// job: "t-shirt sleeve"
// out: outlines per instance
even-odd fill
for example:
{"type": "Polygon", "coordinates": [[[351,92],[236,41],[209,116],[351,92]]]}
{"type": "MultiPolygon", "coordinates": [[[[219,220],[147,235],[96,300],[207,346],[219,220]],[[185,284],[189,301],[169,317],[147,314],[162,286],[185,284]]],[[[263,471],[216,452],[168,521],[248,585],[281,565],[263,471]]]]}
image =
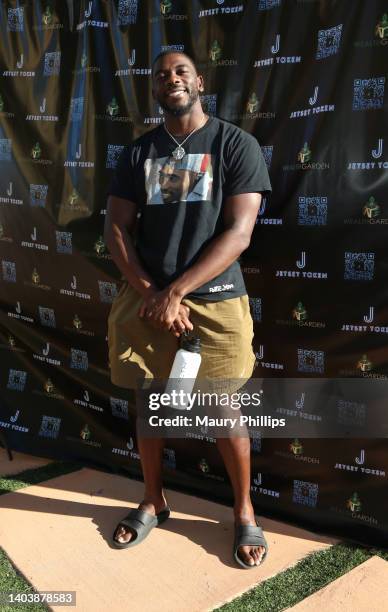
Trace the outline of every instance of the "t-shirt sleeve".
{"type": "Polygon", "coordinates": [[[132,148],[130,145],[125,147],[121,153],[112,178],[108,187],[107,196],[111,195],[136,202],[136,194],[133,163],[132,156],[132,148]]]}
{"type": "Polygon", "coordinates": [[[227,159],[226,180],[224,186],[224,196],[243,194],[242,193],[260,192],[264,194],[272,192],[271,185],[266,164],[260,147],[256,139],[251,134],[241,131],[229,144],[229,149],[227,153],[227,159]]]}

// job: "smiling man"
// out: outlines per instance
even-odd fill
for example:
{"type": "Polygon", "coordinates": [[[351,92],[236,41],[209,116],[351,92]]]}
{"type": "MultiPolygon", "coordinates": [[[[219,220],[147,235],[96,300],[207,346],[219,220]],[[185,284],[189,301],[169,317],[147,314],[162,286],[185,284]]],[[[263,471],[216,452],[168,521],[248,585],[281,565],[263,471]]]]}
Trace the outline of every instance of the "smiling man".
{"type": "MultiPolygon", "coordinates": [[[[202,360],[198,378],[241,380],[241,385],[253,374],[254,354],[252,350],[253,327],[245,285],[237,259],[249,244],[263,193],[271,190],[265,163],[259,146],[255,138],[234,125],[203,113],[199,95],[204,91],[204,82],[191,59],[183,53],[167,52],[159,55],[154,61],[152,79],[154,98],[165,111],[165,123],[131,143],[122,153],[109,192],[105,231],[105,241],[125,281],[113,303],[108,322],[109,353],[112,383],[124,388],[137,389],[139,380],[168,377],[181,334],[194,328],[201,341],[202,360]]],[[[250,443],[247,437],[219,437],[217,444],[230,478],[234,494],[235,538],[233,549],[234,560],[243,568],[258,566],[266,554],[267,544],[255,517],[250,497],[250,443]]],[[[112,541],[115,546],[125,548],[140,543],[152,528],[168,518],[169,512],[162,485],[162,460],[164,439],[137,437],[145,485],[144,500],[116,528],[112,541]]]]}

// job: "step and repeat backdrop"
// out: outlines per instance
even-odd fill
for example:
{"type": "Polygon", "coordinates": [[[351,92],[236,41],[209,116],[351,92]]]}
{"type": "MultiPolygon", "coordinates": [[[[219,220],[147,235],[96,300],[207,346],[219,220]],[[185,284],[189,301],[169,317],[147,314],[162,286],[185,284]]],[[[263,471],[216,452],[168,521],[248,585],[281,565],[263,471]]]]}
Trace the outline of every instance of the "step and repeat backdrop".
{"type": "MultiPolygon", "coordinates": [[[[81,460],[141,474],[131,405],[133,396],[109,382],[106,317],[120,286],[120,276],[103,241],[107,188],[124,145],[163,121],[163,113],[151,94],[151,62],[160,51],[170,49],[190,53],[206,81],[202,102],[206,112],[237,124],[258,138],[270,173],[274,193],[262,202],[251,244],[242,261],[255,327],[256,377],[277,381],[269,396],[272,410],[301,424],[317,425],[316,436],[273,439],[259,434],[252,438],[252,495],[257,511],[367,542],[379,542],[388,532],[386,475],[388,468],[383,409],[380,426],[366,436],[371,414],[367,396],[340,381],[364,379],[378,385],[383,397],[388,371],[387,243],[388,211],[388,151],[386,142],[388,11],[386,0],[209,0],[186,2],[176,0],[2,1],[0,8],[0,324],[0,433],[12,448],[45,456],[81,460]],[[328,411],[342,435],[323,430],[328,411]],[[321,392],[309,393],[308,379],[322,380],[321,392]]],[[[214,499],[231,501],[231,488],[213,439],[204,432],[196,437],[169,441],[165,453],[166,482],[214,499]]]]}

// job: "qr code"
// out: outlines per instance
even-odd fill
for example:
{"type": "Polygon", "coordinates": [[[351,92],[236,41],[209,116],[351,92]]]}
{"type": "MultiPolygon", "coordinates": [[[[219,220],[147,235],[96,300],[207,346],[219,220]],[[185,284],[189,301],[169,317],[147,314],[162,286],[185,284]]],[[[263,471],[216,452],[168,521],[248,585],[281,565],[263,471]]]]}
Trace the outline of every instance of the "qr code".
{"type": "Polygon", "coordinates": [[[118,21],[119,25],[128,25],[135,24],[137,20],[138,0],[119,0],[118,13],[118,21]]]}
{"type": "Polygon", "coordinates": [[[262,302],[261,298],[249,298],[249,303],[252,317],[255,322],[261,322],[262,318],[262,302]]]}
{"type": "Polygon", "coordinates": [[[60,72],[61,52],[49,52],[45,54],[44,61],[44,76],[58,75],[60,72]]]}
{"type": "Polygon", "coordinates": [[[258,0],[258,10],[268,10],[280,5],[281,4],[281,0],[258,0]]]}
{"type": "Polygon", "coordinates": [[[54,327],[55,329],[56,325],[55,314],[53,309],[39,306],[39,313],[41,324],[48,327],[54,327]]]}
{"type": "Polygon", "coordinates": [[[384,103],[385,77],[375,77],[377,78],[357,79],[354,80],[353,102],[353,110],[376,109],[383,107],[384,103]]]}
{"type": "Polygon", "coordinates": [[[64,253],[71,254],[72,252],[72,233],[70,232],[64,232],[56,231],[56,235],[57,251],[59,253],[64,253]]]}
{"type": "Polygon", "coordinates": [[[345,252],[345,263],[344,280],[359,280],[368,281],[373,280],[374,272],[374,253],[369,252],[367,253],[345,252]]]}
{"type": "Polygon", "coordinates": [[[48,190],[48,185],[30,184],[30,205],[32,206],[45,207],[48,190]]]}
{"type": "Polygon", "coordinates": [[[117,295],[117,285],[114,283],[106,282],[102,281],[98,281],[100,298],[100,301],[104,303],[112,303],[114,299],[117,295]]]}
{"type": "Polygon", "coordinates": [[[11,390],[22,391],[24,390],[27,378],[27,372],[13,369],[10,369],[8,379],[7,388],[11,390]]]}
{"type": "Polygon", "coordinates": [[[272,159],[273,150],[273,146],[263,146],[262,145],[261,150],[268,170],[270,168],[272,159]]]}
{"type": "Polygon", "coordinates": [[[11,161],[12,145],[12,140],[10,139],[0,139],[0,161],[11,161]]]}
{"type": "Polygon", "coordinates": [[[60,427],[61,419],[59,418],[43,415],[42,420],[39,432],[39,436],[50,438],[54,438],[54,439],[58,437],[60,427]]]}
{"type": "Polygon", "coordinates": [[[72,98],[71,100],[70,107],[70,115],[71,121],[80,121],[82,120],[84,104],[84,97],[80,97],[76,98],[72,98]]]}
{"type": "Polygon", "coordinates": [[[70,368],[82,370],[88,370],[88,355],[86,351],[71,348],[71,359],[70,368]]]}
{"type": "Polygon", "coordinates": [[[110,402],[112,413],[113,416],[121,418],[128,419],[128,401],[123,399],[110,397],[110,402]]]}
{"type": "Polygon", "coordinates": [[[298,480],[294,480],[293,493],[293,503],[314,507],[317,505],[318,497],[318,484],[305,481],[298,480]]]}
{"type": "Polygon", "coordinates": [[[309,197],[301,196],[299,198],[299,202],[298,225],[326,225],[327,221],[327,197],[323,196],[309,197]]]}
{"type": "Polygon", "coordinates": [[[200,100],[204,111],[205,112],[211,115],[215,115],[216,114],[217,102],[217,94],[208,94],[210,95],[206,95],[200,96],[200,100]]]}
{"type": "Polygon", "coordinates": [[[355,425],[364,426],[366,422],[366,405],[361,403],[347,400],[338,400],[337,404],[338,412],[338,423],[349,426],[355,424],[355,425]]]}
{"type": "Polygon", "coordinates": [[[14,262],[7,261],[3,260],[2,263],[2,268],[3,280],[9,282],[15,282],[16,284],[16,263],[14,262]]]}
{"type": "Polygon", "coordinates": [[[324,352],[322,351],[307,350],[303,349],[298,349],[298,372],[315,373],[324,373],[324,352]]]}
{"type": "Polygon", "coordinates": [[[17,8],[12,8],[8,9],[8,31],[23,31],[24,27],[24,7],[19,7],[17,8]]]}
{"type": "Polygon", "coordinates": [[[124,146],[118,145],[114,145],[108,144],[107,153],[106,164],[106,168],[108,168],[112,169],[116,168],[120,155],[124,148],[124,146]]]}
{"type": "Polygon", "coordinates": [[[316,56],[316,59],[322,59],[328,57],[337,53],[339,49],[341,39],[342,29],[342,23],[336,26],[326,30],[318,30],[318,44],[316,56]]]}

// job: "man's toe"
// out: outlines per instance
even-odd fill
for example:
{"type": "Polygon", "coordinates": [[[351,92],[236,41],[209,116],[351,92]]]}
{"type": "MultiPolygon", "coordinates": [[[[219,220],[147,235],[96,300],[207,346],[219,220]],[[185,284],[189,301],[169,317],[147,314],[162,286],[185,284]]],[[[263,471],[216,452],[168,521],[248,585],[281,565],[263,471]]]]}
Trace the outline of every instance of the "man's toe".
{"type": "Polygon", "coordinates": [[[238,554],[242,561],[246,564],[250,565],[254,565],[255,563],[254,559],[251,554],[251,549],[250,547],[242,546],[243,547],[239,547],[238,554]]]}

